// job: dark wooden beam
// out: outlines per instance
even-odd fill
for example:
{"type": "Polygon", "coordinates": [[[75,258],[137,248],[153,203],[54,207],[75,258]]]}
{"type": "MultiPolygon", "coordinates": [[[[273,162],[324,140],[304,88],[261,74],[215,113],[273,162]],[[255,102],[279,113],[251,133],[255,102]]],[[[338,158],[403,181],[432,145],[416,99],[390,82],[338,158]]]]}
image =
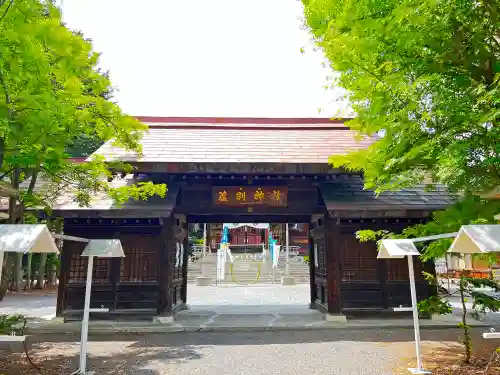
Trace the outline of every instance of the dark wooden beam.
{"type": "Polygon", "coordinates": [[[265,223],[309,223],[310,219],[310,215],[259,215],[223,214],[225,215],[217,214],[212,215],[188,215],[187,218],[190,223],[211,223],[215,224],[220,223],[258,223],[256,222],[265,223]]]}
{"type": "MultiPolygon", "coordinates": [[[[56,310],[56,317],[62,317],[66,306],[66,289],[69,277],[70,270],[71,266],[71,255],[70,251],[64,251],[64,248],[61,254],[61,261],[59,275],[59,280],[57,297],[56,310]]],[[[63,244],[64,247],[65,240],[63,244]]]]}
{"type": "Polygon", "coordinates": [[[333,219],[325,215],[324,228],[324,236],[327,273],[328,309],[328,313],[334,315],[340,315],[342,312],[341,277],[340,258],[341,246],[343,245],[339,235],[340,233],[333,219]]]}
{"type": "Polygon", "coordinates": [[[158,245],[159,257],[158,271],[159,289],[159,294],[158,307],[157,311],[159,316],[172,316],[172,309],[173,305],[172,296],[173,261],[173,255],[175,256],[174,224],[174,219],[171,217],[164,220],[162,231],[159,237],[158,245]]]}
{"type": "MultiPolygon", "coordinates": [[[[183,254],[182,267],[182,273],[183,283],[181,291],[181,298],[184,304],[187,304],[187,290],[188,276],[189,252],[188,254],[189,248],[189,237],[190,236],[186,235],[183,241],[184,250],[183,254]]],[[[186,224],[186,230],[187,228],[187,222],[186,224]]]]}
{"type": "Polygon", "coordinates": [[[315,280],[315,263],[316,261],[314,249],[314,243],[313,239],[311,235],[310,224],[309,226],[308,236],[309,238],[309,268],[310,290],[310,303],[309,307],[312,309],[315,309],[315,302],[317,298],[317,292],[315,280]]]}
{"type": "Polygon", "coordinates": [[[136,162],[133,161],[129,162],[138,172],[147,173],[159,173],[178,174],[185,173],[234,174],[334,174],[345,173],[345,170],[336,169],[332,168],[328,163],[243,163],[236,162],[232,163],[166,163],[162,162],[152,163],[136,162]]]}

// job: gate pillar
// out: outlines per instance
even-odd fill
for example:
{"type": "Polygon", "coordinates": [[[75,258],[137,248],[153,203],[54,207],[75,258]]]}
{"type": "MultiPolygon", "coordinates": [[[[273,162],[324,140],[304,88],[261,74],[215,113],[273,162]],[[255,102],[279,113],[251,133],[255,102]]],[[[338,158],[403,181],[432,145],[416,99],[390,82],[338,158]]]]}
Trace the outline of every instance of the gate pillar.
{"type": "Polygon", "coordinates": [[[340,233],[336,220],[330,217],[327,212],[324,217],[324,226],[325,256],[327,284],[328,309],[327,320],[334,321],[345,321],[345,316],[341,315],[342,313],[341,277],[340,260],[341,248],[342,244],[339,234],[340,233]]]}
{"type": "Polygon", "coordinates": [[[158,321],[162,323],[172,323],[174,313],[185,307],[185,303],[187,284],[187,277],[184,277],[187,269],[187,263],[185,262],[187,250],[187,230],[186,219],[184,215],[174,215],[163,220],[163,227],[159,238],[160,242],[159,286],[158,315],[158,321]]]}
{"type": "Polygon", "coordinates": [[[162,323],[173,321],[172,313],[172,290],[173,268],[173,259],[172,255],[175,254],[174,229],[173,227],[174,221],[174,217],[170,217],[163,220],[161,233],[159,237],[160,246],[159,247],[159,266],[158,279],[159,289],[158,312],[158,318],[162,323]]]}
{"type": "Polygon", "coordinates": [[[329,217],[328,212],[323,215],[317,216],[312,219],[311,229],[310,233],[312,242],[311,259],[314,263],[311,267],[312,274],[311,277],[311,299],[317,309],[325,313],[325,318],[329,321],[346,321],[345,316],[342,315],[341,279],[340,260],[340,252],[342,244],[340,240],[339,232],[336,220],[329,217]]]}

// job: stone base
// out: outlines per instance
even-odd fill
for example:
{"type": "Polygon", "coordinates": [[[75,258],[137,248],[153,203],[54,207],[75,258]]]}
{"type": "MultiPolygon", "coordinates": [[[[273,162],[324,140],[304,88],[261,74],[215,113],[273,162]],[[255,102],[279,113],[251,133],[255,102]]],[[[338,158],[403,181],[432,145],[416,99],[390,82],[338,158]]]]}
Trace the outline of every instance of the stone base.
{"type": "Polygon", "coordinates": [[[55,317],[50,320],[51,323],[65,323],[64,318],[65,317],[55,317]]]}
{"type": "Polygon", "coordinates": [[[338,315],[328,314],[329,313],[325,314],[325,320],[328,322],[347,323],[347,320],[345,315],[338,315]]]}
{"type": "MultiPolygon", "coordinates": [[[[26,336],[19,336],[20,341],[14,341],[14,339],[11,340],[13,341],[3,341],[0,337],[0,351],[5,350],[11,352],[23,352],[24,350],[23,341],[26,345],[28,350],[31,349],[31,341],[26,339],[26,336]]],[[[12,338],[9,335],[8,339],[12,338]]]]}
{"type": "Polygon", "coordinates": [[[164,324],[173,324],[174,322],[174,317],[172,316],[158,316],[153,318],[153,322],[155,323],[164,324]]]}
{"type": "Polygon", "coordinates": [[[196,278],[196,285],[199,286],[210,286],[212,283],[212,279],[209,277],[203,276],[201,276],[196,278]]]}
{"type": "Polygon", "coordinates": [[[433,372],[429,371],[423,369],[409,368],[408,369],[411,374],[417,375],[432,374],[432,373],[433,372]]]}
{"type": "Polygon", "coordinates": [[[189,308],[189,307],[186,303],[182,302],[183,303],[180,303],[179,311],[181,311],[188,310],[189,308]]]}
{"type": "Polygon", "coordinates": [[[281,281],[281,285],[286,286],[292,285],[296,285],[296,282],[294,277],[292,276],[282,276],[281,281]]]}

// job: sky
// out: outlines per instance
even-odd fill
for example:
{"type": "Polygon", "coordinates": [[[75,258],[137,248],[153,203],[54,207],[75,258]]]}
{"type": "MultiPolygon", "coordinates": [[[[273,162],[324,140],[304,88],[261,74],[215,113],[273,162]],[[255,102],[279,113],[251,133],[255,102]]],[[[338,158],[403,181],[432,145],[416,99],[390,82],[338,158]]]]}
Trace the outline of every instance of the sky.
{"type": "Polygon", "coordinates": [[[92,39],[95,51],[102,53],[100,67],[109,71],[113,85],[116,89],[115,98],[125,112],[132,115],[149,116],[286,117],[325,117],[337,115],[339,109],[346,106],[336,101],[341,90],[325,90],[326,77],[331,74],[330,68],[323,67],[322,62],[326,61],[321,51],[314,52],[309,32],[301,28],[302,4],[296,0],[109,0],[63,0],[63,17],[68,27],[82,31],[85,36],[92,39]],[[301,47],[306,47],[306,53],[300,53],[301,47]]]}

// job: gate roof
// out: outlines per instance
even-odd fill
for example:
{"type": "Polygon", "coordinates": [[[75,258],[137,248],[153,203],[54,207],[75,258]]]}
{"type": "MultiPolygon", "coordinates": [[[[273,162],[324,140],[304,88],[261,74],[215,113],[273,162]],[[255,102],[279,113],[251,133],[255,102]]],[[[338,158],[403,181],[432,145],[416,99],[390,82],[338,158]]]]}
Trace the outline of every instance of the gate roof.
{"type": "Polygon", "coordinates": [[[364,137],[360,138],[344,124],[344,120],[334,120],[322,118],[184,118],[160,117],[137,117],[150,127],[141,141],[143,152],[141,158],[134,152],[130,152],[112,146],[112,142],[108,142],[95,152],[105,157],[107,161],[118,160],[140,163],[252,163],[293,163],[297,164],[326,163],[331,155],[341,155],[353,150],[366,148],[374,142],[375,138],[364,137]]]}

